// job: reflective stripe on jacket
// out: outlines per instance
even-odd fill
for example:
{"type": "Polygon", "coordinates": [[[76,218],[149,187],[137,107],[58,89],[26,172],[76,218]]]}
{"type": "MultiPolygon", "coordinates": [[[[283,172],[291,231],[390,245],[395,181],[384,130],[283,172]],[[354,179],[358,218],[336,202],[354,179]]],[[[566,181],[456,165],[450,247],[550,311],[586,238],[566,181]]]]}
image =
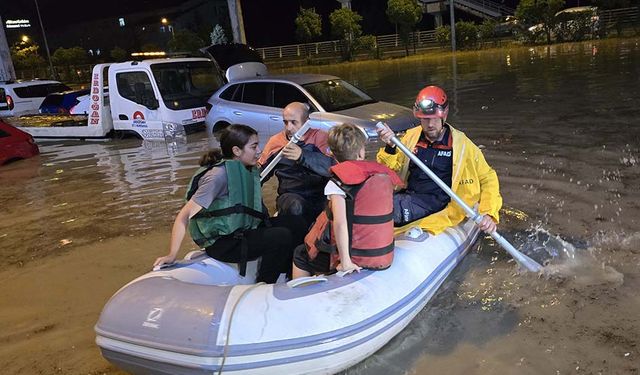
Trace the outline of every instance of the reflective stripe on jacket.
{"type": "MultiPolygon", "coordinates": [[[[502,198],[499,191],[499,181],[496,173],[487,163],[480,149],[462,132],[449,125],[453,139],[452,191],[471,207],[478,205],[477,209],[480,214],[489,214],[497,223],[499,220],[499,211],[502,205],[502,198]]],[[[443,210],[396,229],[396,234],[403,233],[411,227],[416,225],[434,234],[439,234],[447,228],[457,225],[464,220],[466,216],[463,210],[452,200],[443,210]]],[[[377,154],[377,160],[398,173],[402,179],[406,181],[410,160],[401,150],[396,150],[396,154],[387,154],[383,147],[377,154]]],[[[400,141],[410,150],[415,147],[423,127],[417,126],[407,131],[400,141]]]]}

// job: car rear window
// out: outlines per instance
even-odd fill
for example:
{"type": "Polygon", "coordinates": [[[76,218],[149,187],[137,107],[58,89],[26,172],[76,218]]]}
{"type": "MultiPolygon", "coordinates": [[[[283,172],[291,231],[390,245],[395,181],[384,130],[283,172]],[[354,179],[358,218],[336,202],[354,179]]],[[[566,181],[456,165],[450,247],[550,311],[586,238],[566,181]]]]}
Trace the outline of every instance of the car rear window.
{"type": "Polygon", "coordinates": [[[4,88],[0,88],[0,110],[7,110],[8,108],[8,104],[6,100],[6,94],[4,88]]]}
{"type": "Polygon", "coordinates": [[[260,82],[258,83],[245,83],[243,92],[242,101],[243,102],[248,104],[252,104],[265,106],[269,106],[269,100],[271,84],[267,83],[260,82]]]}
{"type": "Polygon", "coordinates": [[[239,85],[231,85],[222,92],[219,96],[222,99],[231,101],[233,99],[237,89],[241,86],[239,85]]]}
{"type": "Polygon", "coordinates": [[[18,97],[27,98],[46,97],[48,94],[70,90],[69,86],[59,83],[49,83],[45,84],[38,84],[20,87],[14,87],[14,91],[18,97]]]}

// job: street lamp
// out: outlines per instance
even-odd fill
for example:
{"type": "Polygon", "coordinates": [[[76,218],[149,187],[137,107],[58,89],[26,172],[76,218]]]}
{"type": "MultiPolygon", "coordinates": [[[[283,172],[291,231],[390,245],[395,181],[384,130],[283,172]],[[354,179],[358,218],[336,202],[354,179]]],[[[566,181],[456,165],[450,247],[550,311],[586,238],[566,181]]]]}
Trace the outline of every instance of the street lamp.
{"type": "Polygon", "coordinates": [[[173,38],[174,36],[174,30],[173,26],[169,24],[169,22],[167,18],[163,17],[161,20],[161,22],[164,26],[168,27],[168,28],[172,35],[173,38]]]}
{"type": "Polygon", "coordinates": [[[38,17],[43,35],[44,42],[47,55],[49,62],[51,73],[55,78],[56,74],[53,67],[50,53],[44,28],[41,17],[37,0],[34,0],[38,17]]]}
{"type": "Polygon", "coordinates": [[[21,41],[24,43],[25,43],[29,42],[30,38],[26,35],[22,35],[21,37],[21,41]]]}

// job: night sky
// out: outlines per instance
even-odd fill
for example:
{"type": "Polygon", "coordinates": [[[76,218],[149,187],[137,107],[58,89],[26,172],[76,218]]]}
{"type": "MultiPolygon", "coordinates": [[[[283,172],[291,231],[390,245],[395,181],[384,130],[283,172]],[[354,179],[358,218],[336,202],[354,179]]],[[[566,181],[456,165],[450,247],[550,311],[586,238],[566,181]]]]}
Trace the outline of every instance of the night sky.
{"type": "MultiPolygon", "coordinates": [[[[340,3],[334,0],[242,0],[243,13],[248,43],[257,47],[297,43],[294,35],[295,29],[294,20],[300,7],[314,7],[323,19],[323,40],[331,39],[328,15],[334,10],[340,8],[340,3]]],[[[124,16],[131,12],[145,11],[178,5],[186,0],[116,0],[98,1],[76,0],[38,0],[45,28],[52,31],[72,27],[74,23],[95,19],[124,16]]],[[[393,33],[395,28],[387,19],[385,13],[387,0],[353,0],[351,7],[364,17],[362,26],[364,33],[377,35],[393,33]]],[[[34,0],[0,0],[0,14],[3,20],[22,18],[31,19],[32,30],[38,26],[34,0]]],[[[424,17],[423,21],[418,25],[418,29],[433,29],[432,17],[424,17]]],[[[465,15],[462,11],[457,11],[456,16],[461,19],[474,20],[472,16],[465,15]]],[[[514,7],[518,0],[493,0],[514,7]]],[[[567,0],[567,6],[575,6],[578,0],[567,0]]],[[[583,0],[580,5],[584,5],[588,1],[583,0]]]]}

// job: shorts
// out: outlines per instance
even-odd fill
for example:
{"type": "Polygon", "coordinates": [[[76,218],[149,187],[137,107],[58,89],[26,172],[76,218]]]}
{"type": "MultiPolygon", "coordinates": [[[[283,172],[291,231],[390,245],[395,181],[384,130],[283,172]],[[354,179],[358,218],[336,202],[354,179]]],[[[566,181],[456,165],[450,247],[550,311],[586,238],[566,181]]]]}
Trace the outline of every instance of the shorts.
{"type": "Polygon", "coordinates": [[[313,275],[326,274],[330,273],[330,254],[325,252],[319,252],[314,260],[310,259],[306,247],[303,243],[295,248],[293,258],[293,262],[296,267],[313,275]]]}

